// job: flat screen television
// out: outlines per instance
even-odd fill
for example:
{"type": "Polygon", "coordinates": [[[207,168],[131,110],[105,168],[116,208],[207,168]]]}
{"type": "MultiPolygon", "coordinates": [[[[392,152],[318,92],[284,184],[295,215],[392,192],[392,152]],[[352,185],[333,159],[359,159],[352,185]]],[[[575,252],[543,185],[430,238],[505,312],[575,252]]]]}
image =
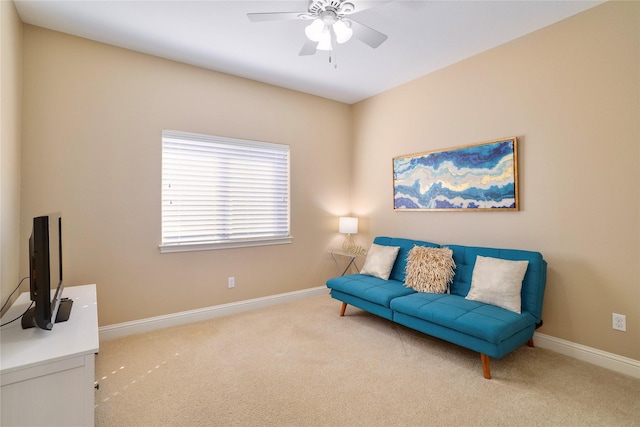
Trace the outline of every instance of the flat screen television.
{"type": "Polygon", "coordinates": [[[62,248],[62,223],[61,214],[56,213],[34,218],[32,232],[29,240],[30,298],[33,303],[32,307],[22,316],[22,325],[24,329],[35,327],[51,331],[58,315],[63,291],[62,248]]]}

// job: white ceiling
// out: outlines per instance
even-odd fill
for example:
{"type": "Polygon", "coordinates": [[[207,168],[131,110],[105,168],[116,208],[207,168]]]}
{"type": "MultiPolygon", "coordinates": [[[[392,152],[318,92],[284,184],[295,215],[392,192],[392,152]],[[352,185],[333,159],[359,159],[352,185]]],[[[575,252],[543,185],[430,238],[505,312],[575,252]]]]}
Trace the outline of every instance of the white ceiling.
{"type": "Polygon", "coordinates": [[[15,0],[20,19],[27,23],[105,43],[348,103],[354,103],[554,23],[599,4],[604,1],[531,0],[506,1],[444,1],[422,0],[365,1],[349,0],[357,6],[374,3],[372,7],[350,16],[366,25],[388,35],[388,39],[375,50],[354,38],[334,50],[337,67],[330,65],[328,52],[319,52],[312,56],[297,56],[305,40],[304,29],[310,21],[250,22],[246,13],[269,12],[306,12],[309,1],[183,1],[105,1],[15,0]]]}

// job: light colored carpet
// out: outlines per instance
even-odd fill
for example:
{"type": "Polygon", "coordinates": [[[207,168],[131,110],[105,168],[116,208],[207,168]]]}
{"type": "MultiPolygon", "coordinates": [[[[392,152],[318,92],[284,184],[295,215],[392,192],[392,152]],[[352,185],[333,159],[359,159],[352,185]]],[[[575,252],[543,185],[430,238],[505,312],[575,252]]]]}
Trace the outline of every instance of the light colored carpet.
{"type": "Polygon", "coordinates": [[[96,362],[96,378],[101,385],[96,397],[96,426],[558,426],[640,426],[640,380],[598,367],[543,349],[524,346],[502,359],[492,361],[492,380],[484,380],[478,354],[421,334],[349,306],[345,317],[339,317],[340,303],[325,295],[245,313],[102,342],[96,362]]]}

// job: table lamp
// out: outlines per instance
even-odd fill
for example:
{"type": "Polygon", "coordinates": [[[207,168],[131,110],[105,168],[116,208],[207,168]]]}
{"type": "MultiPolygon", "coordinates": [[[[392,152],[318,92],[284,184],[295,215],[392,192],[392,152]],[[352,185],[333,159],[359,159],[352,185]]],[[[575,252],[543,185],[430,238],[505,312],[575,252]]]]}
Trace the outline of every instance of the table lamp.
{"type": "Polygon", "coordinates": [[[345,239],[343,243],[342,248],[345,252],[356,254],[362,252],[363,250],[355,244],[351,235],[353,234],[357,234],[358,230],[358,217],[339,217],[339,232],[346,235],[345,239]]]}

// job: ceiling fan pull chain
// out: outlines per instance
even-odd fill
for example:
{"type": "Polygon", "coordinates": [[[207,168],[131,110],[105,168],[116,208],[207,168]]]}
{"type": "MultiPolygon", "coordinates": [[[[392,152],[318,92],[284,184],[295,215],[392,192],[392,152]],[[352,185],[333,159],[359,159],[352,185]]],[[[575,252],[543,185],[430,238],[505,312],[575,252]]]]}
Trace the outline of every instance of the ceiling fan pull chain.
{"type": "Polygon", "coordinates": [[[330,50],[332,51],[329,51],[329,64],[334,66],[332,67],[336,69],[337,69],[337,59],[336,59],[334,54],[334,50],[330,50]]]}

